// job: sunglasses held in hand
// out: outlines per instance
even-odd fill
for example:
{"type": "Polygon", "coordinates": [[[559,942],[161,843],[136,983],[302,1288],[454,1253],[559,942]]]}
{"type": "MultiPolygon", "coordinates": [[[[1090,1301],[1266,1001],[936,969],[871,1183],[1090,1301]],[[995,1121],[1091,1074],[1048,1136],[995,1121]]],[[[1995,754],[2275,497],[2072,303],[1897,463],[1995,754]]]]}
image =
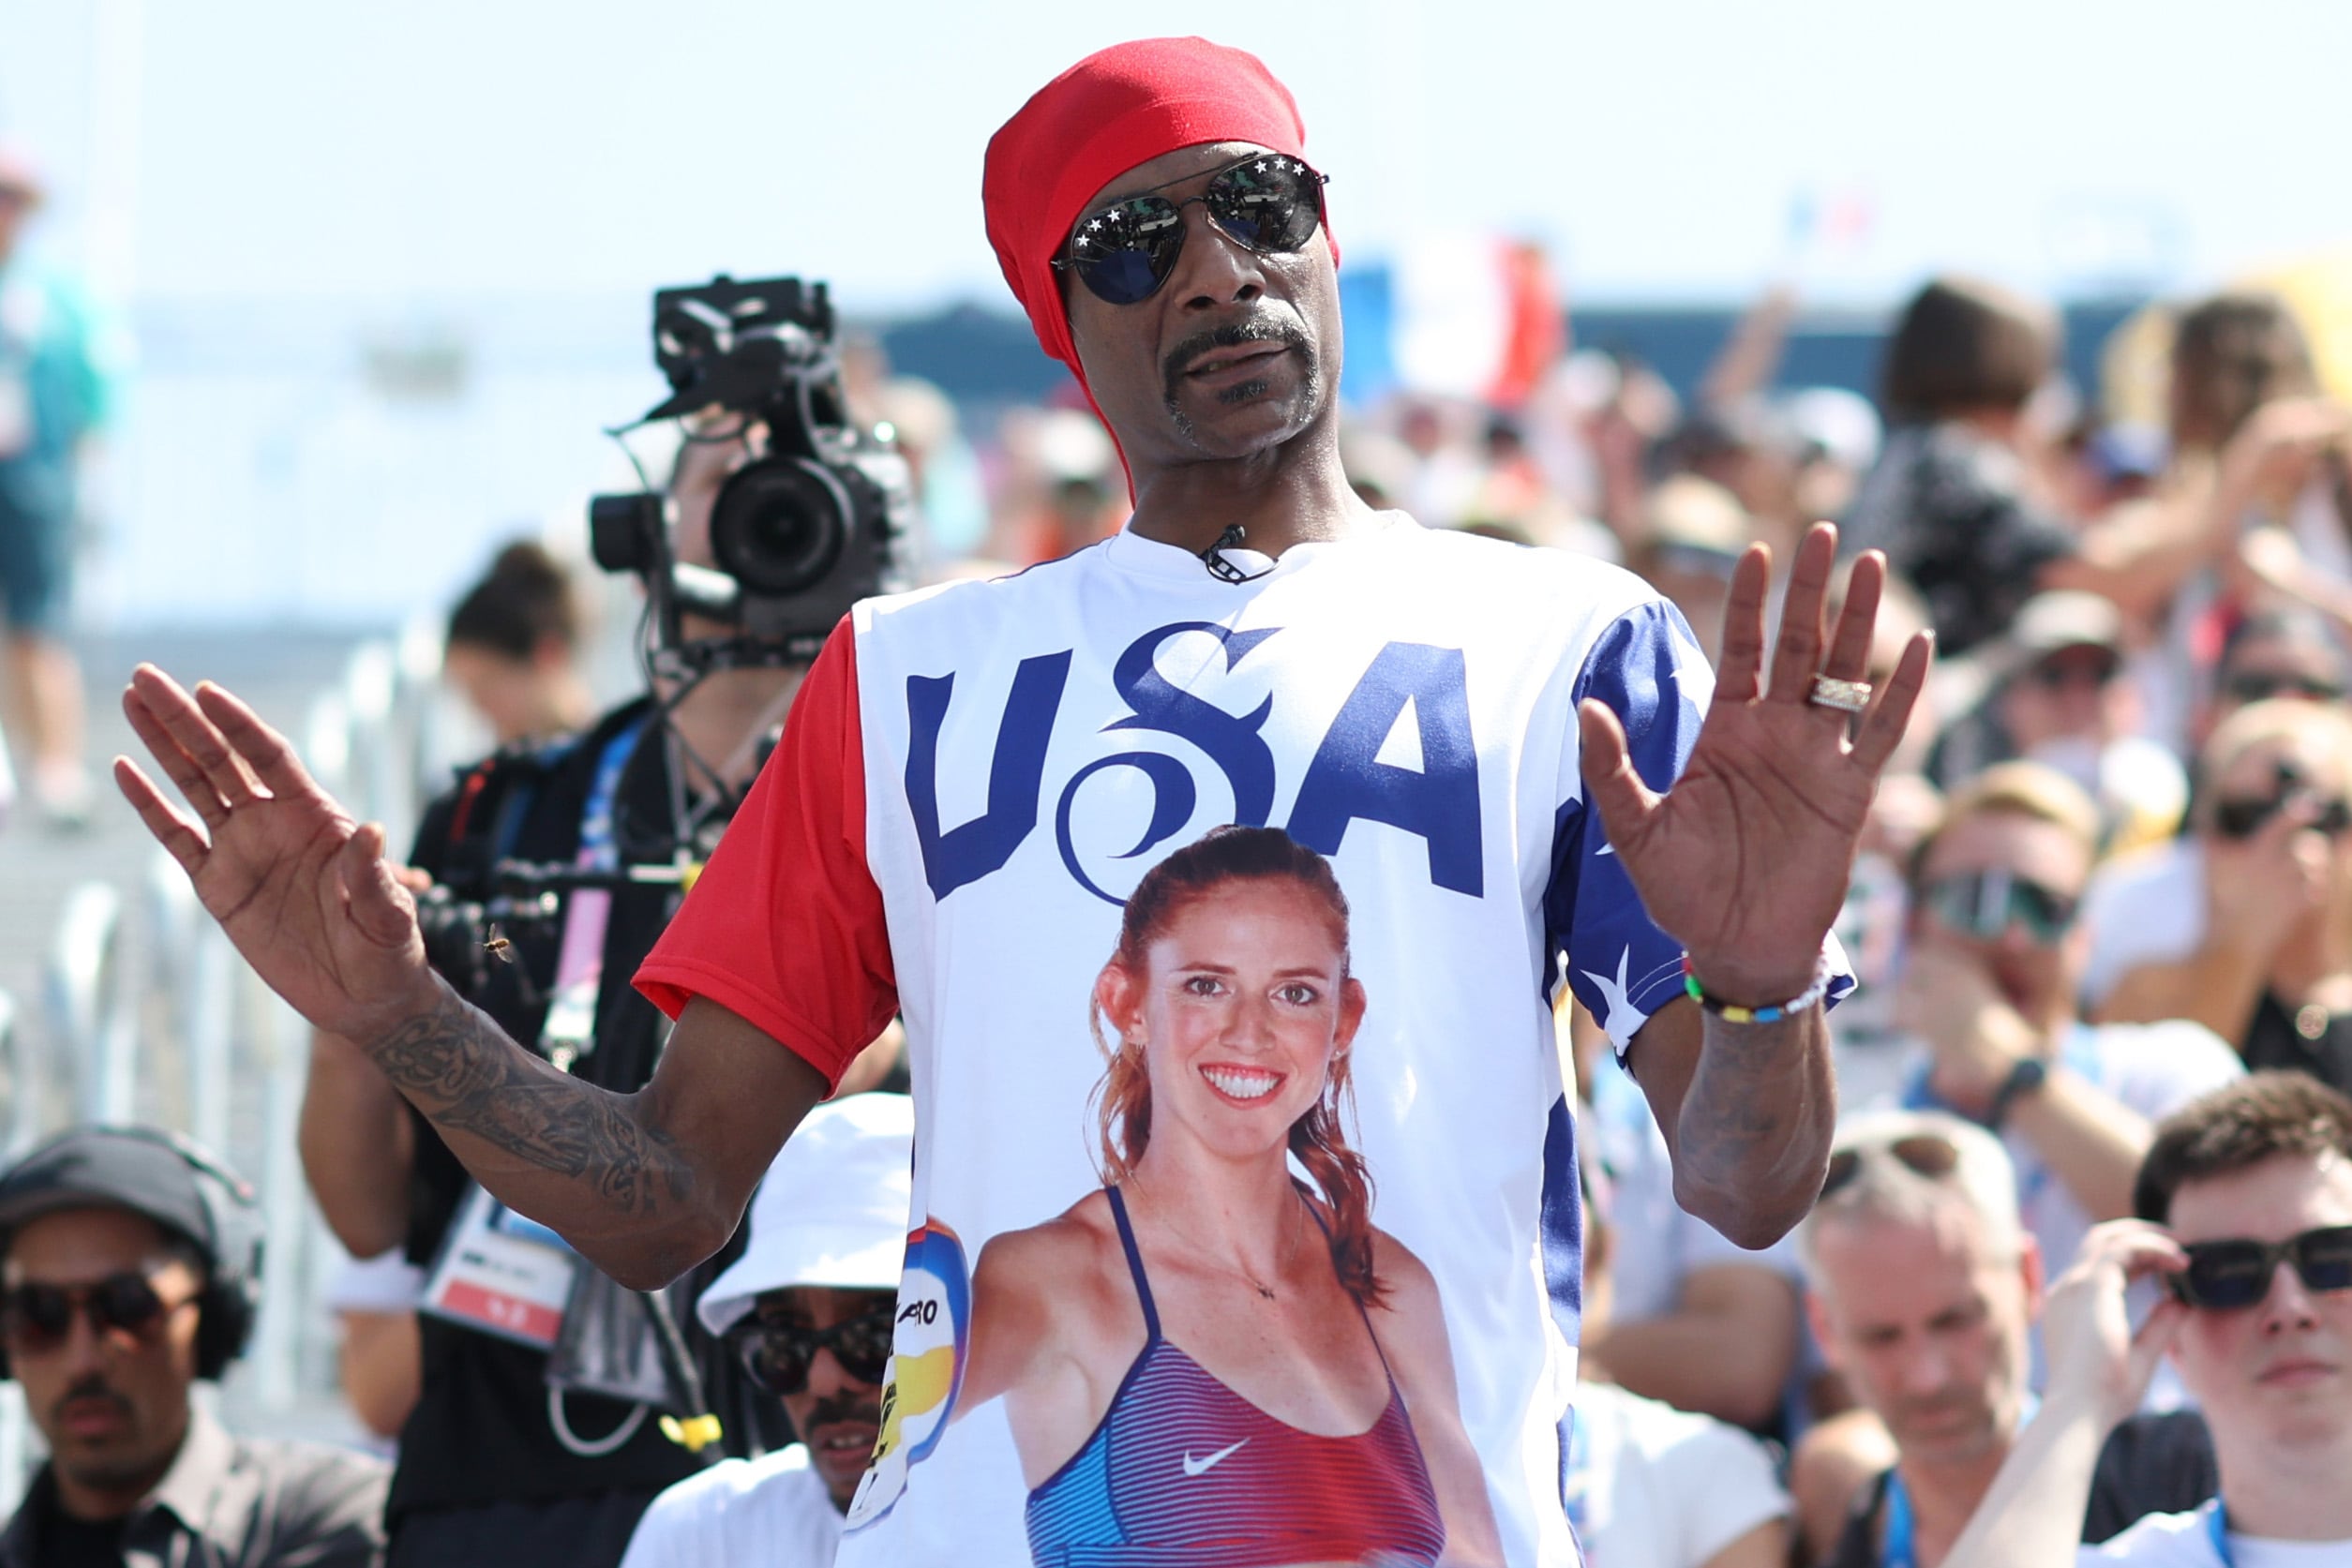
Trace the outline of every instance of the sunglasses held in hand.
{"type": "Polygon", "coordinates": [[[2255,1307],[2267,1297],[2278,1264],[2290,1262],[2306,1289],[2318,1293],[2352,1290],[2352,1225],[2314,1229],[2276,1243],[2237,1238],[2183,1244],[2190,1262],[2186,1268],[2165,1277],[2173,1295],[2190,1307],[2212,1310],[2236,1310],[2255,1307]]]}
{"type": "Polygon", "coordinates": [[[1150,191],[1124,198],[1082,216],[1074,228],[1065,255],[1051,263],[1058,271],[1073,271],[1095,295],[1113,305],[1137,304],[1156,292],[1173,271],[1186,237],[1183,209],[1198,202],[1220,230],[1238,245],[1258,255],[1297,252],[1322,225],[1324,176],[1297,159],[1262,152],[1241,159],[1213,173],[1203,194],[1178,202],[1150,191]]]}
{"type": "Polygon", "coordinates": [[[757,1383],[776,1396],[796,1396],[806,1388],[811,1366],[818,1350],[829,1350],[846,1373],[856,1381],[878,1385],[883,1381],[892,1346],[895,1301],[883,1303],[870,1311],[821,1330],[799,1324],[748,1318],[727,1332],[744,1368],[757,1383]]]}

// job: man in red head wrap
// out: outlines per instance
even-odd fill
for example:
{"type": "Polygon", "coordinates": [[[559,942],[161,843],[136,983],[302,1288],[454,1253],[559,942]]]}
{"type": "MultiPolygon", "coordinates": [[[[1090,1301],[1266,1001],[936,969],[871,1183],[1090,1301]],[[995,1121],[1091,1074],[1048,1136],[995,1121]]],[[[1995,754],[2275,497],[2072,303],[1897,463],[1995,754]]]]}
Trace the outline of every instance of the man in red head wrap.
{"type": "Polygon", "coordinates": [[[1101,52],[1074,66],[1039,92],[989,142],[982,193],[988,233],[1009,284],[1025,307],[1045,351],[1085,377],[1071,337],[1056,261],[1079,214],[1109,182],[1165,155],[1211,143],[1236,142],[1298,158],[1305,157],[1305,129],[1292,96],[1253,55],[1196,38],[1144,40],[1101,52]]]}
{"type": "MultiPolygon", "coordinates": [[[[1834,627],[1823,611],[1835,535],[1822,525],[1798,549],[1767,677],[1762,547],[1734,575],[1718,685],[1680,614],[1638,578],[1591,560],[1430,530],[1357,500],[1339,461],[1337,262],[1295,104],[1255,58],[1192,38],[1105,49],[1037,93],[991,144],[985,179],[990,235],[1043,344],[1076,369],[1127,458],[1136,508],[1121,534],[1020,575],[861,604],[811,670],[776,754],[637,981],[678,1023],[652,1084],[619,1100],[547,1069],[440,987],[375,829],[354,827],[240,705],[142,671],[127,700],[142,736],[203,821],[202,833],[127,763],[122,784],[258,971],[318,1024],[361,1043],[497,1196],[554,1226],[619,1280],[655,1285],[724,1241],[777,1144],[894,1012],[904,1016],[917,1114],[913,1203],[879,1437],[842,1541],[840,1563],[1572,1563],[1576,1549],[1557,1483],[1580,1270],[1574,1128],[1549,1005],[1564,980],[1610,1034],[1667,1131],[1682,1203],[1751,1247],[1782,1235],[1820,1191],[1835,1100],[1821,1010],[1852,983],[1828,936],[1876,780],[1925,678],[1924,636],[1876,698],[1862,682],[1884,562],[1862,556],[1834,627]]],[[[866,1365],[876,1345],[811,1328],[767,1372],[788,1383],[826,1355],[866,1365]]]]}
{"type": "MultiPolygon", "coordinates": [[[[1140,390],[1109,366],[1101,392],[1072,338],[1072,305],[1059,265],[1080,211],[1103,205],[1113,188],[1139,193],[1231,163],[1236,154],[1274,153],[1293,161],[1304,159],[1305,130],[1294,99],[1253,55],[1196,38],[1167,38],[1122,45],[1089,56],[1043,88],[991,140],[983,177],[983,205],[991,242],[1008,282],[1027,313],[1043,349],[1074,371],[1099,414],[1103,397],[1140,390]]],[[[1180,332],[1163,350],[1163,402],[1193,435],[1177,396],[1201,392],[1204,350],[1258,343],[1296,351],[1285,363],[1278,353],[1248,355],[1256,369],[1279,368],[1307,388],[1337,382],[1340,348],[1335,297],[1331,298],[1325,336],[1312,338],[1298,302],[1270,299],[1244,318],[1180,332]],[[1179,381],[1178,356],[1186,356],[1192,377],[1179,381]]],[[[1326,228],[1322,245],[1336,265],[1339,250],[1326,228]]],[[[1196,318],[1178,310],[1176,325],[1196,318]]],[[[1122,424],[1104,417],[1116,438],[1122,424]]]]}

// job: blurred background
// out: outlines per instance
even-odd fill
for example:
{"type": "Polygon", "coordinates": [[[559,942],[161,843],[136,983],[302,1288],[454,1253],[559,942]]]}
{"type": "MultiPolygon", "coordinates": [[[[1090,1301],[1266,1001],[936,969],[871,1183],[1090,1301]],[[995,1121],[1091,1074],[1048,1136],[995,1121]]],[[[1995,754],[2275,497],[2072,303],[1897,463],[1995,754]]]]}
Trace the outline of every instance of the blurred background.
{"type": "MultiPolygon", "coordinates": [[[[1350,477],[1380,505],[1637,568],[1711,632],[1736,552],[1838,516],[1889,547],[1910,588],[1889,625],[1935,624],[1954,652],[1875,821],[1846,929],[1866,988],[1839,1016],[1850,1102],[1897,1083],[1918,1058],[1890,1044],[1904,853],[1943,791],[2004,756],[2044,760],[2097,797],[2105,850],[2161,844],[2189,821],[2188,760],[2209,725],[2224,639],[2285,600],[2315,620],[2318,672],[2271,680],[2341,706],[2352,602],[2352,220],[2342,111],[2352,8],[2336,0],[1889,6],[1865,0],[1292,4],[1225,18],[1146,3],[816,6],[727,0],[412,0],[395,8],[261,0],[0,0],[0,205],[16,190],[6,279],[50,288],[81,441],[67,598],[46,608],[89,726],[51,767],[13,719],[17,808],[0,834],[0,1134],[12,1150],[64,1120],[136,1116],[194,1130],[261,1180],[273,1263],[258,1350],[228,1392],[274,1428],[352,1432],[334,1396],[330,1296],[344,1260],[309,1208],[293,1146],[306,1043],[300,1023],[251,984],[97,769],[130,742],[112,698],[137,659],[226,680],[294,735],[316,770],[405,844],[419,804],[505,725],[448,646],[452,604],[493,564],[533,592],[552,561],[586,605],[567,724],[637,689],[637,585],[589,563],[585,500],[668,471],[662,431],[608,440],[667,394],[647,338],[655,287],[793,274],[831,283],[857,420],[891,426],[917,470],[926,573],[988,572],[1053,558],[1117,529],[1127,501],[1112,446],[1016,312],[981,232],[981,149],[1029,92],[1090,50],[1121,38],[1197,29],[1258,52],[1300,99],[1341,245],[1350,477]],[[1887,399],[1890,335],[1922,297],[1953,306],[1959,327],[1914,342],[1911,367],[1968,360],[1974,383],[1899,407],[1887,399]],[[2174,323],[2217,297],[2199,396],[2183,412],[2174,323]],[[2016,556],[1950,548],[1952,475],[2016,556]],[[2025,615],[2034,589],[2075,589],[2077,602],[2025,615]]],[[[0,1502],[23,1470],[13,1385],[0,1387],[0,1502]]]]}
{"type": "Polygon", "coordinates": [[[1173,6],[899,4],[883,28],[865,8],[622,0],[354,8],[237,0],[194,9],[124,0],[0,7],[0,127],[39,156],[54,193],[27,245],[85,283],[136,352],[94,502],[76,614],[91,629],[195,623],[387,624],[470,579],[505,530],[562,524],[616,465],[596,430],[643,410],[661,391],[647,356],[645,296],[653,285],[791,272],[831,279],[845,313],[949,396],[984,463],[1005,404],[1047,399],[1062,381],[1012,314],[979,222],[979,168],[986,136],[1053,70],[1116,37],[1204,28],[1259,52],[1302,101],[1355,294],[1385,282],[1383,321],[1350,299],[1352,393],[1364,399],[1375,363],[1447,394],[1473,382],[1506,308],[1502,265],[1464,287],[1465,252],[1513,244],[1540,249],[1544,304],[1565,306],[1578,345],[1639,353],[1686,396],[1739,312],[1770,284],[1794,287],[1799,309],[1782,381],[1868,388],[1878,334],[1904,292],[1932,269],[1979,271],[2076,306],[2067,363],[2090,396],[2103,334],[2139,302],[2225,281],[2352,237],[2338,112],[2352,13],[2325,0],[2255,0],[2222,18],[2206,7],[2004,1],[1915,12],[1847,0],[1626,6],[1394,1],[1262,8],[1238,28],[1173,6]]]}

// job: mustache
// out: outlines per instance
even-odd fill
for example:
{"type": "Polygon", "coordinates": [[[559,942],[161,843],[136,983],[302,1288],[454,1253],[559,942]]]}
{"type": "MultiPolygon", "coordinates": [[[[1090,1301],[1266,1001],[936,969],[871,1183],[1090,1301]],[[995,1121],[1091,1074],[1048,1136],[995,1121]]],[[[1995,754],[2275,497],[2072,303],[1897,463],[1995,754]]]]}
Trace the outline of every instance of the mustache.
{"type": "Polygon", "coordinates": [[[820,1399],[810,1411],[805,1426],[810,1429],[832,1423],[855,1423],[879,1425],[881,1417],[878,1396],[845,1391],[820,1399]]]}
{"type": "Polygon", "coordinates": [[[102,1376],[94,1373],[69,1386],[52,1406],[52,1418],[62,1421],[66,1408],[78,1401],[96,1398],[104,1400],[119,1413],[127,1415],[131,1409],[128,1399],[106,1383],[102,1376]]]}
{"type": "Polygon", "coordinates": [[[1163,374],[1168,398],[1175,398],[1178,380],[1199,360],[1218,351],[1255,343],[1276,342],[1305,351],[1311,343],[1301,324],[1278,311],[1267,310],[1186,338],[1175,346],[1163,358],[1163,374]]]}

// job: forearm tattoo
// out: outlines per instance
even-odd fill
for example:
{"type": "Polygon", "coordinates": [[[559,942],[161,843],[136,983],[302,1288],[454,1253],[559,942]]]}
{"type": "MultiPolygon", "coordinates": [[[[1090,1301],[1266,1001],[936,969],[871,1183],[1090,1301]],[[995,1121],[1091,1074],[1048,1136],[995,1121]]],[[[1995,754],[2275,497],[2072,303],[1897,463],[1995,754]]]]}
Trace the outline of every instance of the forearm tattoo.
{"type": "Polygon", "coordinates": [[[1729,1024],[1709,1016],[1700,1063],[1682,1107],[1677,1151],[1703,1181],[1722,1187],[1775,1187],[1817,1166],[1835,1115],[1835,1096],[1820,1009],[1771,1024],[1729,1024]]]}
{"type": "Polygon", "coordinates": [[[649,1217],[691,1199],[695,1178],[675,1139],[641,1117],[641,1098],[619,1096],[576,1080],[521,1049],[497,1030],[480,1011],[444,989],[434,1010],[406,1022],[367,1049],[376,1066],[440,1130],[469,1135],[539,1169],[586,1183],[615,1214],[649,1217]]]}

